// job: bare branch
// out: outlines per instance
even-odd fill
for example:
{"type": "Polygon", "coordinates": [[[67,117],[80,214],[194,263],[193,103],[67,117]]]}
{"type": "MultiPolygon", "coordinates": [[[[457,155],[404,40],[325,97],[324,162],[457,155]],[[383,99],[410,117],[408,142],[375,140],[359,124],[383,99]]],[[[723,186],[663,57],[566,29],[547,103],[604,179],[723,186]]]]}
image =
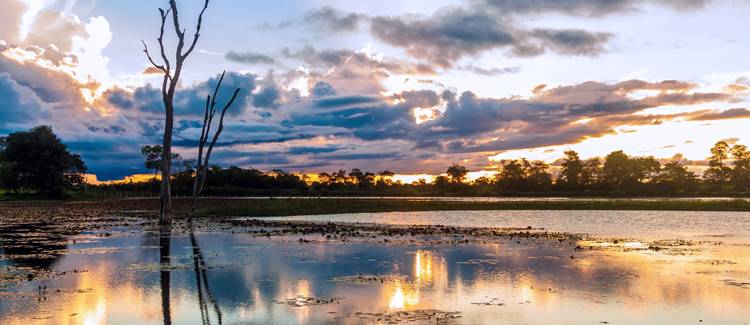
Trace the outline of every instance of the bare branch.
{"type": "Polygon", "coordinates": [[[227,103],[222,110],[220,117],[219,124],[218,128],[213,138],[206,155],[206,161],[207,163],[210,156],[210,154],[220,135],[223,130],[224,124],[223,125],[225,115],[227,111],[231,106],[240,92],[238,87],[234,92],[232,97],[227,103]]]}
{"type": "Polygon", "coordinates": [[[179,38],[180,37],[184,36],[180,27],[179,23],[178,12],[175,0],[170,0],[169,2],[171,11],[172,13],[175,31],[175,32],[179,38]]]}
{"type": "Polygon", "coordinates": [[[168,71],[167,71],[163,65],[160,65],[155,62],[151,56],[146,43],[142,39],[142,44],[144,45],[144,49],[143,51],[146,55],[151,64],[156,68],[160,70],[166,74],[164,75],[169,75],[168,71]]]}
{"type": "Polygon", "coordinates": [[[164,34],[164,30],[167,16],[171,10],[171,8],[165,12],[163,9],[159,8],[161,19],[160,34],[158,40],[160,46],[161,54],[163,60],[166,66],[166,73],[169,74],[171,70],[170,63],[167,57],[163,40],[164,34]]]}
{"type": "Polygon", "coordinates": [[[194,33],[194,38],[190,46],[183,56],[183,60],[185,59],[191,54],[195,47],[199,38],[200,34],[201,27],[202,25],[203,15],[207,8],[209,4],[209,0],[205,0],[203,9],[202,9],[200,14],[199,14],[195,35],[194,33]]]}
{"type": "Polygon", "coordinates": [[[177,62],[177,70],[176,74],[179,74],[181,67],[181,63],[184,59],[182,55],[182,51],[184,46],[184,32],[180,26],[178,12],[175,0],[170,0],[170,4],[173,20],[174,29],[178,39],[178,44],[176,49],[175,58],[177,62]]]}
{"type": "Polygon", "coordinates": [[[226,71],[223,71],[217,84],[214,90],[212,103],[211,104],[212,109],[214,109],[216,102],[215,102],[218,95],[218,92],[221,85],[225,76],[226,71]]]}
{"type": "Polygon", "coordinates": [[[230,100],[225,106],[222,111],[222,117],[221,121],[223,121],[223,116],[225,113],[231,106],[236,99],[240,91],[240,88],[237,88],[234,93],[230,100]]]}

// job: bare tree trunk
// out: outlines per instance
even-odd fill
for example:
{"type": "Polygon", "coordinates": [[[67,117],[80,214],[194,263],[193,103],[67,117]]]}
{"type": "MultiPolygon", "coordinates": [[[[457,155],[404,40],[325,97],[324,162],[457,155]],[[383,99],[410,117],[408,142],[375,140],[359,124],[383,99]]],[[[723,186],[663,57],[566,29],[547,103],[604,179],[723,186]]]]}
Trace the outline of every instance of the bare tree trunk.
{"type": "Polygon", "coordinates": [[[209,0],[205,0],[204,6],[199,15],[193,40],[187,50],[183,51],[185,44],[185,30],[180,27],[177,5],[175,0],[169,0],[169,10],[159,9],[161,20],[160,34],[157,40],[159,44],[162,63],[157,63],[152,57],[145,42],[143,42],[145,54],[152,65],[163,72],[162,95],[165,111],[165,126],[163,140],[162,165],[162,176],[160,196],[160,224],[170,224],[172,211],[171,200],[171,181],[172,139],[174,120],[174,108],[173,103],[175,91],[181,74],[184,62],[194,49],[199,39],[203,16],[209,4],[209,0]],[[173,71],[165,50],[164,41],[164,32],[166,21],[171,12],[175,32],[178,41],[175,53],[175,66],[173,71]]]}
{"type": "Polygon", "coordinates": [[[210,135],[214,115],[216,114],[216,99],[225,75],[223,71],[212,96],[208,95],[207,97],[201,136],[199,140],[198,157],[195,177],[190,217],[194,216],[196,210],[197,202],[203,190],[210,157],[213,149],[224,127],[224,119],[226,113],[238,96],[240,89],[235,90],[230,100],[226,103],[221,112],[218,126],[206,151],[205,158],[203,154],[210,135]]]}
{"type": "Polygon", "coordinates": [[[162,165],[162,175],[160,197],[160,224],[171,224],[171,152],[173,123],[173,111],[170,107],[166,114],[164,135],[163,142],[162,165]]]}

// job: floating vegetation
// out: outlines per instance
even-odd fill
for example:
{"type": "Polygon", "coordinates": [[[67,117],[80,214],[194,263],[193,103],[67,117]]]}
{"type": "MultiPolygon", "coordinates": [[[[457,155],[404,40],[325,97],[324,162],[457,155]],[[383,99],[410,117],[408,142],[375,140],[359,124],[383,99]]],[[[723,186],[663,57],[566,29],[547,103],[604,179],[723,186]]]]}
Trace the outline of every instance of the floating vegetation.
{"type": "Polygon", "coordinates": [[[750,289],[750,281],[739,281],[735,279],[725,279],[721,281],[727,285],[738,287],[746,289],[750,289]]]}
{"type": "Polygon", "coordinates": [[[319,297],[301,296],[301,295],[296,297],[283,300],[274,300],[275,303],[279,304],[283,304],[294,307],[304,307],[320,305],[325,305],[335,303],[337,303],[345,298],[338,297],[319,297]]]}
{"type": "Polygon", "coordinates": [[[457,264],[463,264],[472,265],[483,264],[496,265],[498,261],[491,259],[469,259],[471,260],[457,262],[457,264]]]}
{"type": "Polygon", "coordinates": [[[498,298],[491,298],[491,299],[487,301],[476,302],[472,302],[470,303],[474,305],[485,306],[505,306],[507,305],[498,298]]]}
{"type": "Polygon", "coordinates": [[[335,277],[329,280],[334,282],[338,282],[350,284],[363,285],[386,284],[391,283],[395,283],[403,281],[406,277],[402,275],[391,274],[389,275],[359,275],[345,276],[335,277]]]}
{"type": "Polygon", "coordinates": [[[421,309],[417,310],[409,310],[374,313],[370,312],[360,312],[348,313],[344,316],[336,317],[333,319],[350,318],[358,318],[362,321],[369,323],[376,323],[393,324],[419,322],[429,322],[439,324],[456,324],[462,317],[462,313],[458,311],[444,311],[433,309],[421,309]]]}

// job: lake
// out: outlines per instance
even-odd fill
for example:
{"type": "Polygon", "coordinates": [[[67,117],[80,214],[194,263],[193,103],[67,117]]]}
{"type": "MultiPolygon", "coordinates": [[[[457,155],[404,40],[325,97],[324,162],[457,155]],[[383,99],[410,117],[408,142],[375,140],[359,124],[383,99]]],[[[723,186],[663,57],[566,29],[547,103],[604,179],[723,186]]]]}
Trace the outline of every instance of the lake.
{"type": "Polygon", "coordinates": [[[629,211],[607,210],[504,210],[500,211],[451,211],[363,213],[267,218],[271,220],[294,220],[332,222],[351,222],[389,224],[442,225],[469,227],[526,227],[543,228],[553,231],[613,237],[653,240],[665,239],[713,240],[731,241],[741,243],[750,243],[750,212],[675,211],[629,211]]]}
{"type": "Polygon", "coordinates": [[[263,237],[234,228],[205,226],[193,231],[183,225],[164,231],[135,217],[119,225],[85,229],[52,226],[42,221],[21,223],[5,222],[1,225],[0,294],[0,324],[208,324],[324,324],[418,323],[429,324],[570,324],[631,323],[646,324],[682,323],[739,324],[750,322],[750,242],[748,213],[613,211],[455,211],[437,212],[382,213],[287,217],[282,220],[407,224],[436,224],[485,227],[528,227],[593,235],[556,239],[518,236],[491,238],[462,242],[440,240],[440,235],[388,240],[380,237],[341,241],[315,234],[263,237]]]}

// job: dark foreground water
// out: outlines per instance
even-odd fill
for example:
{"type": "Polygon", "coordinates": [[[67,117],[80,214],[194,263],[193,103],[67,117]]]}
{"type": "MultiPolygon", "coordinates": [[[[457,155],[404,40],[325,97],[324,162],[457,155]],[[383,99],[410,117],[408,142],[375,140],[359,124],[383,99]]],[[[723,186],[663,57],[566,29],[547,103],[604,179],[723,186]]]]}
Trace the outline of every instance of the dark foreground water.
{"type": "Polygon", "coordinates": [[[0,324],[240,324],[370,324],[374,323],[545,324],[700,324],[747,324],[750,320],[750,247],[745,243],[693,242],[661,242],[663,249],[647,249],[654,242],[613,240],[579,241],[573,244],[543,239],[508,239],[459,245],[387,243],[380,239],[364,242],[337,242],[310,236],[311,242],[300,242],[298,238],[262,238],[216,231],[193,233],[168,233],[134,227],[112,232],[62,234],[30,224],[2,228],[2,258],[0,262],[0,324]]]}

